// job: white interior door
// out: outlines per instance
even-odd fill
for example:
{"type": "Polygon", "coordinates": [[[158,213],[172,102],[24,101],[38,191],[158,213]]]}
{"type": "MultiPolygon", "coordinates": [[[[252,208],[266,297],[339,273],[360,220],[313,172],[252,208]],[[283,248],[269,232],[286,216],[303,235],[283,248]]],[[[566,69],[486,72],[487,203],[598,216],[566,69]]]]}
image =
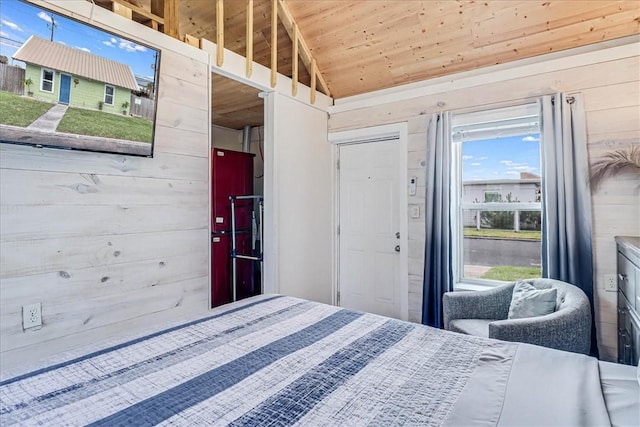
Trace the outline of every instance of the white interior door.
{"type": "Polygon", "coordinates": [[[338,285],[340,306],[402,319],[401,304],[400,250],[407,250],[401,247],[400,230],[400,145],[397,140],[341,145],[339,149],[339,226],[339,268],[338,285]]]}

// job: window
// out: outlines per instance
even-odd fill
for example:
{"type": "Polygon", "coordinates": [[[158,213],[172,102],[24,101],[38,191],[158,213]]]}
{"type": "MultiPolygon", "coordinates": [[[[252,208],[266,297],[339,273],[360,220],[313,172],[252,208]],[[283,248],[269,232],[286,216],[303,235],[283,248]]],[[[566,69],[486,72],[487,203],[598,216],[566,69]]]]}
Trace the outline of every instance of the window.
{"type": "Polygon", "coordinates": [[[54,89],[54,71],[52,70],[42,68],[41,73],[41,85],[40,90],[46,92],[53,93],[54,89]]]}
{"type": "Polygon", "coordinates": [[[495,191],[484,191],[484,203],[498,202],[501,201],[502,196],[499,192],[495,191]]]}
{"type": "Polygon", "coordinates": [[[493,285],[522,278],[541,277],[541,162],[538,108],[536,104],[472,113],[453,115],[452,133],[454,165],[453,170],[453,205],[454,270],[455,282],[493,285]]]}
{"type": "Polygon", "coordinates": [[[105,85],[104,104],[109,105],[114,105],[115,91],[115,87],[110,85],[105,85]]]}

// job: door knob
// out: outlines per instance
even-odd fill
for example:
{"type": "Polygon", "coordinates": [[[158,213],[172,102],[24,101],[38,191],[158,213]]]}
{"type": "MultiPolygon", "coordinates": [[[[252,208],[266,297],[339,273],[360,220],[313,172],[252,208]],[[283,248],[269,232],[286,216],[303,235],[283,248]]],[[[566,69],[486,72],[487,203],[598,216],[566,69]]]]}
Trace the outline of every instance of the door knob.
{"type": "Polygon", "coordinates": [[[395,249],[396,252],[400,252],[400,245],[396,245],[394,249],[395,249]]]}

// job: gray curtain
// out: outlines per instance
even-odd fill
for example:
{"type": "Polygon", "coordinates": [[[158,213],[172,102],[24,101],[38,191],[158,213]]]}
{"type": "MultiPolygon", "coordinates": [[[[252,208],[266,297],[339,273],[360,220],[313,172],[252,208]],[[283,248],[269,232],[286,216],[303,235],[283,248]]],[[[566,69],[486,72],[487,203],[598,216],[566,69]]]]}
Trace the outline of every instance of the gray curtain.
{"type": "Polygon", "coordinates": [[[431,116],[428,126],[427,137],[426,193],[425,220],[425,249],[423,291],[423,306],[422,323],[438,328],[442,328],[442,295],[446,292],[452,290],[453,282],[451,246],[452,241],[451,236],[450,216],[451,158],[452,145],[451,140],[451,118],[450,113],[439,113],[431,116]]]}
{"type": "Polygon", "coordinates": [[[563,94],[542,97],[540,101],[541,113],[542,175],[543,198],[542,203],[542,228],[543,232],[542,247],[542,276],[570,283],[582,289],[590,300],[592,316],[592,331],[591,354],[597,356],[597,345],[595,331],[592,252],[591,235],[591,200],[588,178],[587,136],[583,100],[581,94],[568,95],[563,94]]]}

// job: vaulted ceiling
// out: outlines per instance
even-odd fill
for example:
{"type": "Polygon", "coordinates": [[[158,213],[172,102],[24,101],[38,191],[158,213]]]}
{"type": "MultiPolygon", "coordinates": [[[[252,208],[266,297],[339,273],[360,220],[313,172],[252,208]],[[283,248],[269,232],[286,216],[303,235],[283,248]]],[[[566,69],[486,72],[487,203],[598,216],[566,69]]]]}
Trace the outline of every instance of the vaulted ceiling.
{"type": "Polygon", "coordinates": [[[287,0],[289,8],[314,55],[335,99],[379,89],[534,56],[639,33],[640,1],[601,1],[589,0],[554,1],[534,0],[512,1],[313,1],[287,0]]]}
{"type": "MultiPolygon", "coordinates": [[[[366,0],[356,1],[326,0],[286,0],[286,4],[299,27],[301,34],[317,61],[319,71],[327,81],[332,97],[339,98],[458,72],[534,56],[639,33],[640,29],[640,1],[591,0],[547,1],[541,0],[503,1],[397,1],[366,0]]],[[[215,9],[212,2],[182,0],[180,4],[180,32],[215,41],[215,9]]],[[[228,1],[224,2],[225,30],[225,47],[243,55],[245,51],[245,1],[228,1]]],[[[270,66],[270,0],[254,0],[254,59],[263,65],[270,66]]],[[[291,42],[285,30],[280,25],[278,41],[278,69],[282,74],[291,75],[291,42]]]]}
{"type": "MultiPolygon", "coordinates": [[[[507,0],[463,1],[367,0],[353,1],[331,0],[284,0],[284,4],[299,27],[299,32],[317,63],[318,72],[324,77],[331,96],[335,99],[422,80],[507,62],[640,33],[640,1],[636,0],[507,0]]],[[[216,41],[216,14],[215,1],[179,0],[179,34],[216,41]]],[[[246,48],[246,0],[224,0],[224,47],[242,55],[246,48]]],[[[271,0],[254,0],[254,60],[270,68],[271,0]]],[[[278,72],[292,76],[292,42],[285,28],[278,23],[278,72]]],[[[300,83],[309,84],[310,76],[299,59],[300,83]]],[[[117,0],[118,4],[127,1],[148,9],[153,0],[117,0]]],[[[234,92],[227,86],[222,96],[230,96],[234,92]]]]}

